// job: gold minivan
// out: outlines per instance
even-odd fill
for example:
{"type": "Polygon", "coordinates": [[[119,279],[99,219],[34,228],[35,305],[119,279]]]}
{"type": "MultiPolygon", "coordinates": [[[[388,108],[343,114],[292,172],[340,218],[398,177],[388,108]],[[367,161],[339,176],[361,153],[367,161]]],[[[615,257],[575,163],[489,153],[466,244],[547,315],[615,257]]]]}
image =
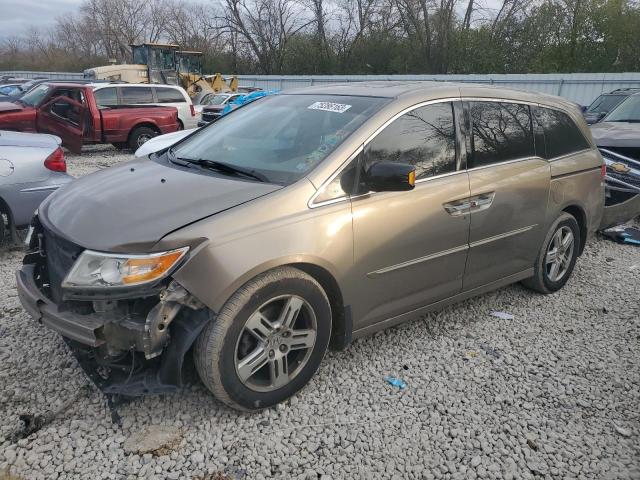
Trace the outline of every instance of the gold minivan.
{"type": "Polygon", "coordinates": [[[277,404],[301,389],[316,371],[328,347],[345,348],[351,340],[461,300],[519,281],[539,292],[550,294],[566,284],[588,237],[599,225],[604,203],[603,162],[577,106],[560,98],[480,86],[422,82],[376,82],[313,87],[268,96],[242,106],[210,126],[149,141],[156,150],[148,156],[89,175],[52,194],[40,207],[28,236],[29,250],[17,275],[18,291],[24,307],[42,324],[61,333],[95,382],[106,392],[133,396],[174,391],[182,385],[185,356],[191,350],[201,380],[223,403],[250,411],[277,404]]]}

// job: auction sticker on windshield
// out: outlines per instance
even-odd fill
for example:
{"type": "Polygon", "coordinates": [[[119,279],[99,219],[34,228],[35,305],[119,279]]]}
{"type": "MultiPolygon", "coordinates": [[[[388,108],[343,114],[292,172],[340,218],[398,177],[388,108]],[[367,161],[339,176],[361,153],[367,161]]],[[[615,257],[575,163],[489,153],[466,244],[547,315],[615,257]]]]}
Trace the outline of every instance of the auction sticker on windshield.
{"type": "Polygon", "coordinates": [[[310,109],[327,111],[339,113],[343,113],[349,109],[351,105],[342,104],[329,102],[316,102],[308,107],[310,109]]]}

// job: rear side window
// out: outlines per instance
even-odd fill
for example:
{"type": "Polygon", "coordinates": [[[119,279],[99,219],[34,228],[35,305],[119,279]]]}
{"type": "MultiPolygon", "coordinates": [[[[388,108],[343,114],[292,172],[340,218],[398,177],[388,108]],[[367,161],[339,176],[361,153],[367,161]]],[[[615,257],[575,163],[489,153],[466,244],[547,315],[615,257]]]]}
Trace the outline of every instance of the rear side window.
{"type": "Polygon", "coordinates": [[[472,167],[478,167],[506,161],[535,156],[534,140],[529,106],[524,104],[496,102],[469,102],[472,125],[472,136],[473,148],[472,167]]]}
{"type": "Polygon", "coordinates": [[[381,161],[405,163],[415,166],[417,179],[427,178],[439,174],[451,172],[456,170],[455,130],[453,108],[452,103],[439,103],[417,108],[403,115],[391,123],[370,142],[365,149],[365,170],[373,164],[381,161]]]}
{"type": "Polygon", "coordinates": [[[123,104],[140,104],[153,103],[153,97],[151,87],[137,87],[129,88],[125,87],[120,89],[121,91],[123,104]]]}
{"type": "Polygon", "coordinates": [[[118,104],[117,91],[115,87],[110,87],[97,90],[94,93],[95,98],[98,106],[103,107],[114,106],[118,104]]]}
{"type": "Polygon", "coordinates": [[[184,97],[180,91],[176,89],[156,87],[156,92],[157,98],[159,103],[183,103],[186,101],[184,97]]]}
{"type": "Polygon", "coordinates": [[[546,158],[550,159],[582,150],[589,148],[590,146],[582,133],[571,118],[565,113],[561,111],[547,108],[537,107],[536,118],[542,127],[544,132],[546,151],[546,158]]]}

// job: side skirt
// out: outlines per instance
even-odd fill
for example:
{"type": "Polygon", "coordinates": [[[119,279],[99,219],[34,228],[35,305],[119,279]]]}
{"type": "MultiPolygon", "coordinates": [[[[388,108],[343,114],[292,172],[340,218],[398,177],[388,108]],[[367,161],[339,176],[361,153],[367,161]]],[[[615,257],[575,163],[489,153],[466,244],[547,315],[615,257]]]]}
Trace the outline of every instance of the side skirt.
{"type": "Polygon", "coordinates": [[[468,291],[462,292],[446,299],[415,309],[369,326],[358,329],[353,332],[353,338],[359,338],[413,319],[430,312],[439,310],[447,306],[490,291],[495,290],[531,277],[535,274],[533,267],[526,270],[473,289],[468,291]]]}

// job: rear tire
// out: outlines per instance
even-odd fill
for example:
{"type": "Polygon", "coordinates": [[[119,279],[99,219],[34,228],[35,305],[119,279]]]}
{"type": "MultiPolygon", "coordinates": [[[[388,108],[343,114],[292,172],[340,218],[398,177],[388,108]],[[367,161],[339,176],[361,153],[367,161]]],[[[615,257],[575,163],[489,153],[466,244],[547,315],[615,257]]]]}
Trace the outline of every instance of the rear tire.
{"type": "Polygon", "coordinates": [[[144,127],[138,127],[133,130],[130,135],[128,144],[130,149],[135,152],[138,148],[142,146],[145,142],[158,135],[158,133],[152,128],[142,126],[144,127]]]}
{"type": "Polygon", "coordinates": [[[534,276],[521,282],[525,287],[544,294],[551,294],[562,288],[566,284],[572,273],[581,248],[580,229],[576,219],[570,214],[563,212],[550,227],[536,259],[534,266],[534,276]]]}
{"type": "Polygon", "coordinates": [[[272,270],[258,276],[244,285],[227,301],[214,321],[209,324],[197,339],[194,351],[195,365],[200,377],[209,390],[220,400],[233,408],[250,411],[266,408],[281,402],[293,395],[305,386],[317,370],[328,347],[331,331],[331,310],[328,298],[319,283],[306,273],[291,267],[285,267],[272,270]]]}

